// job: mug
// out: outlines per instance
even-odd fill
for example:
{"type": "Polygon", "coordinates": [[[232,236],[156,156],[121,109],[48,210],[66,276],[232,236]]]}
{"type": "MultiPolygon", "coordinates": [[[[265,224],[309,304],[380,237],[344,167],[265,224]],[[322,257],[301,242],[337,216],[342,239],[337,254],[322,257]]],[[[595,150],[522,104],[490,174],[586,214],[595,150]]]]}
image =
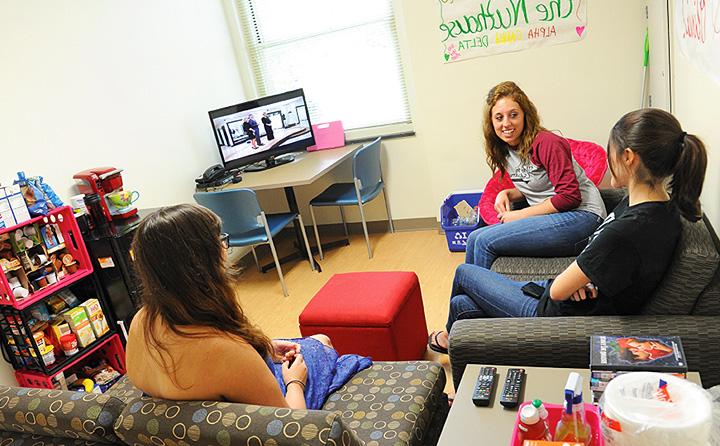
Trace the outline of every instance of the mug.
{"type": "Polygon", "coordinates": [[[136,191],[131,191],[119,190],[106,194],[105,196],[112,204],[118,208],[124,208],[129,206],[138,199],[140,194],[136,191]]]}

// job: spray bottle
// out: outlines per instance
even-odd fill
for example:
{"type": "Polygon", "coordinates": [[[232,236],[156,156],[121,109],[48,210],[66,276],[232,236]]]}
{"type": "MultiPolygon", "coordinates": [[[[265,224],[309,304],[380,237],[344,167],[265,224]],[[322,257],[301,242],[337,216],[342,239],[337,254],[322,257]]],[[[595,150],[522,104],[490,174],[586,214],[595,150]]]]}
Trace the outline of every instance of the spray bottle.
{"type": "Polygon", "coordinates": [[[568,378],[565,389],[565,394],[562,417],[556,427],[554,438],[555,441],[575,442],[589,446],[592,440],[591,433],[591,429],[586,419],[582,396],[582,389],[583,381],[581,376],[575,372],[571,372],[568,378]]]}

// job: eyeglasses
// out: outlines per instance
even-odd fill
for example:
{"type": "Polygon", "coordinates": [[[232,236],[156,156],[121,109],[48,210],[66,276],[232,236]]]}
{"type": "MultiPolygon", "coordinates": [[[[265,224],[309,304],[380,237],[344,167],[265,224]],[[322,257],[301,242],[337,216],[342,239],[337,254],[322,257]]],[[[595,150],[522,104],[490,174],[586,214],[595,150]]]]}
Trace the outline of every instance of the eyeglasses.
{"type": "Polygon", "coordinates": [[[223,248],[227,249],[230,247],[229,242],[229,234],[227,233],[221,233],[220,236],[220,241],[223,248]]]}

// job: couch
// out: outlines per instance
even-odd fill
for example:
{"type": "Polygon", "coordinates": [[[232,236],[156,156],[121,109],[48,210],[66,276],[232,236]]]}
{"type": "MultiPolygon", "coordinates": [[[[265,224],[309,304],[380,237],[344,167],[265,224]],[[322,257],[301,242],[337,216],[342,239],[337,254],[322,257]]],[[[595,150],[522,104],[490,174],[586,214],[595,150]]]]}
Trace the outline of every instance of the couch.
{"type": "Polygon", "coordinates": [[[446,380],[443,368],[437,363],[424,361],[404,362],[376,362],[369,368],[356,374],[346,385],[329,396],[322,410],[296,410],[213,401],[193,401],[179,402],[146,397],[125,377],[102,395],[53,390],[0,386],[0,443],[4,446],[35,445],[53,446],[66,445],[214,445],[227,446],[232,444],[283,445],[357,445],[435,445],[448,411],[447,398],[443,392],[446,380]]]}
{"type": "MultiPolygon", "coordinates": [[[[694,223],[684,220],[680,239],[672,262],[663,280],[639,315],[625,316],[534,318],[512,318],[461,320],[454,324],[450,333],[449,352],[452,367],[454,384],[457,388],[467,363],[549,367],[587,368],[589,357],[589,336],[594,334],[625,335],[676,335],[681,337],[690,370],[699,371],[705,388],[720,384],[720,242],[709,221],[705,218],[694,223]]],[[[555,277],[571,263],[575,258],[547,258],[501,257],[494,262],[492,269],[515,280],[524,281],[540,280],[555,277]]],[[[624,191],[616,189],[600,190],[608,210],[612,210],[624,195],[624,191]]]]}

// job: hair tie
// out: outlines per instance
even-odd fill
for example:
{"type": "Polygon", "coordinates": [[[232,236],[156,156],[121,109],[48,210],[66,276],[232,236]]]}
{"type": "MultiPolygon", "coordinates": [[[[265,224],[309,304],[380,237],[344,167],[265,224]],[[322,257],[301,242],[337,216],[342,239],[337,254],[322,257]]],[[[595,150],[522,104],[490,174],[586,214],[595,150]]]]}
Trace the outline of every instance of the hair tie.
{"type": "Polygon", "coordinates": [[[685,137],[687,136],[687,132],[683,131],[680,136],[678,142],[680,147],[680,151],[682,154],[682,152],[685,147],[685,137]]]}

